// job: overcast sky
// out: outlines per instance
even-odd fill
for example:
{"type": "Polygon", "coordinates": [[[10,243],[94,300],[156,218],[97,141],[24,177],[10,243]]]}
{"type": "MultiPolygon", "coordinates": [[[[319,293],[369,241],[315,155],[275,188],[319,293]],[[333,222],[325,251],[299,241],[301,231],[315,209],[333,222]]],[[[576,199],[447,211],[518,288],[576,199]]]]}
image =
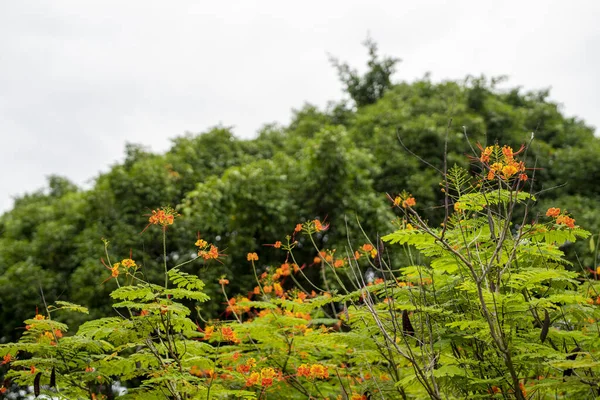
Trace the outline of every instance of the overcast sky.
{"type": "Polygon", "coordinates": [[[337,77],[328,60],[329,53],[362,68],[367,56],[362,43],[369,31],[383,54],[402,58],[395,80],[415,80],[429,71],[433,80],[462,79],[469,74],[510,75],[509,85],[533,89],[552,87],[551,98],[563,104],[567,115],[580,117],[593,126],[600,127],[600,1],[325,1],[123,1],[34,1],[0,1],[0,212],[12,208],[12,197],[41,188],[50,174],[64,175],[80,185],[89,185],[93,178],[122,158],[125,142],[143,143],[158,153],[169,149],[170,139],[186,132],[200,132],[218,124],[233,126],[238,137],[250,138],[266,122],[288,123],[293,109],[308,101],[319,106],[343,96],[337,77]]]}

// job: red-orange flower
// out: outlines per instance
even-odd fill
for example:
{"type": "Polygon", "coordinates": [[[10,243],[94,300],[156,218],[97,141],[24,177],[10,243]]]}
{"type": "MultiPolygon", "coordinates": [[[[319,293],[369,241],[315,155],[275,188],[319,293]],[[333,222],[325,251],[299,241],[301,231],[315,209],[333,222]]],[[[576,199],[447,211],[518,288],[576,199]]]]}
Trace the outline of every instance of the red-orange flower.
{"type": "Polygon", "coordinates": [[[206,260],[215,259],[219,258],[218,248],[215,246],[211,244],[209,250],[200,250],[198,253],[199,256],[206,260]]]}
{"type": "Polygon", "coordinates": [[[412,196],[408,196],[402,203],[402,207],[404,208],[413,207],[416,205],[416,201],[412,196]]]}
{"type": "Polygon", "coordinates": [[[204,330],[204,335],[203,339],[205,340],[209,340],[213,334],[214,332],[214,326],[206,326],[204,330]]]}
{"type": "Polygon", "coordinates": [[[152,212],[149,216],[149,222],[142,232],[143,232],[151,225],[161,225],[165,230],[168,225],[173,225],[175,217],[179,216],[172,207],[163,207],[157,210],[152,210],[152,212]]]}
{"type": "Polygon", "coordinates": [[[220,280],[219,278],[219,284],[222,285],[227,285],[229,284],[229,280],[225,278],[221,278],[220,280]]]}
{"type": "Polygon", "coordinates": [[[558,217],[560,213],[560,208],[549,208],[546,213],[546,216],[551,217],[558,217]]]}
{"type": "Polygon", "coordinates": [[[572,218],[565,215],[561,215],[557,217],[556,222],[558,224],[563,224],[572,229],[575,228],[575,219],[572,218]]]}
{"type": "Polygon", "coordinates": [[[247,386],[251,386],[256,385],[261,377],[260,373],[256,372],[252,372],[250,376],[246,379],[246,381],[245,385],[247,386]]]}
{"type": "Polygon", "coordinates": [[[224,339],[231,342],[235,343],[239,343],[240,341],[237,337],[236,333],[234,332],[232,328],[228,326],[225,326],[221,328],[221,333],[224,339]]]}
{"type": "Polygon", "coordinates": [[[10,363],[12,361],[12,357],[10,353],[7,353],[3,358],[3,360],[1,364],[0,365],[4,365],[10,363]]]}

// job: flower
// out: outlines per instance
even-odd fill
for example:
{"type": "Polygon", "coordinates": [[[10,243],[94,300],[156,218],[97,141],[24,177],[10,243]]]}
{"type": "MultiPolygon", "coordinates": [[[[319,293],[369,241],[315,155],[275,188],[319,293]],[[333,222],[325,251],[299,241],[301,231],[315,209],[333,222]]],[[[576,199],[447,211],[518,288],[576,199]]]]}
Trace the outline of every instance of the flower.
{"type": "Polygon", "coordinates": [[[546,213],[546,216],[551,217],[555,217],[555,218],[559,216],[560,212],[560,208],[549,208],[546,213]]]}
{"type": "Polygon", "coordinates": [[[512,161],[514,157],[514,153],[512,148],[509,146],[503,146],[502,151],[502,152],[504,156],[507,161],[512,161]]]}
{"type": "Polygon", "coordinates": [[[278,297],[282,297],[284,294],[284,292],[282,286],[278,283],[274,283],[273,286],[274,291],[275,289],[275,293],[278,297]]]}
{"type": "Polygon", "coordinates": [[[276,241],[274,245],[272,246],[278,249],[281,248],[282,243],[280,242],[282,241],[276,241]]]}
{"type": "Polygon", "coordinates": [[[480,161],[485,163],[489,162],[490,156],[491,156],[494,149],[494,146],[488,146],[484,149],[483,149],[480,157],[480,161]]]}
{"type": "Polygon", "coordinates": [[[307,364],[301,364],[297,369],[297,376],[301,377],[302,376],[309,378],[310,378],[311,374],[310,373],[310,366],[307,364]]]}
{"type": "Polygon", "coordinates": [[[416,201],[412,196],[408,196],[402,203],[402,207],[405,208],[407,208],[412,207],[416,205],[416,201]]]}
{"type": "Polygon", "coordinates": [[[329,229],[327,228],[330,226],[327,224],[324,225],[320,220],[316,219],[314,220],[313,221],[314,229],[318,232],[329,229]]]}
{"type": "Polygon", "coordinates": [[[310,373],[311,377],[318,379],[328,379],[329,375],[328,371],[326,367],[320,364],[315,364],[310,367],[310,373]]]}
{"type": "Polygon", "coordinates": [[[12,361],[12,357],[10,353],[7,353],[3,358],[3,360],[1,364],[0,365],[4,365],[10,363],[12,361]]]}
{"type": "Polygon", "coordinates": [[[124,259],[121,261],[121,265],[126,268],[136,267],[137,266],[134,260],[127,258],[128,259],[124,259]]]}
{"type": "Polygon", "coordinates": [[[225,278],[221,278],[220,280],[219,278],[219,284],[222,285],[227,285],[229,284],[229,280],[225,278]]]}
{"type": "Polygon", "coordinates": [[[518,168],[516,166],[512,165],[507,165],[502,168],[502,173],[505,179],[507,179],[509,178],[518,172],[518,168]]]}
{"type": "Polygon", "coordinates": [[[227,326],[225,326],[221,328],[221,333],[224,339],[231,342],[235,343],[239,343],[241,341],[237,338],[236,334],[231,327],[227,326]]]}
{"type": "Polygon", "coordinates": [[[245,386],[251,386],[256,385],[261,377],[261,374],[257,372],[252,372],[250,376],[246,380],[245,386]]]}
{"type": "Polygon", "coordinates": [[[300,232],[302,229],[302,224],[297,224],[295,227],[294,232],[300,232]]]}
{"type": "Polygon", "coordinates": [[[557,217],[556,222],[558,225],[563,224],[572,229],[575,228],[575,219],[572,218],[565,215],[561,215],[557,217]]]}
{"type": "Polygon", "coordinates": [[[275,370],[272,368],[263,368],[261,371],[261,384],[263,387],[267,387],[271,386],[276,375],[275,370]]]}
{"type": "Polygon", "coordinates": [[[165,226],[174,224],[174,219],[177,215],[172,208],[168,207],[164,207],[158,210],[152,210],[152,213],[149,218],[149,224],[154,225],[158,225],[165,226]]]}
{"type": "Polygon", "coordinates": [[[218,248],[215,246],[211,244],[209,250],[201,250],[198,252],[198,256],[199,256],[205,259],[205,260],[216,259],[219,257],[218,248]]]}
{"type": "Polygon", "coordinates": [[[205,340],[209,340],[214,332],[214,326],[206,326],[204,330],[204,335],[203,339],[205,340]]]}
{"type": "Polygon", "coordinates": [[[253,252],[254,253],[248,253],[247,256],[247,260],[250,261],[258,261],[259,258],[258,257],[257,253],[253,252]]]}
{"type": "Polygon", "coordinates": [[[205,240],[201,239],[199,239],[195,242],[195,246],[202,248],[204,248],[208,246],[208,244],[205,240]]]}

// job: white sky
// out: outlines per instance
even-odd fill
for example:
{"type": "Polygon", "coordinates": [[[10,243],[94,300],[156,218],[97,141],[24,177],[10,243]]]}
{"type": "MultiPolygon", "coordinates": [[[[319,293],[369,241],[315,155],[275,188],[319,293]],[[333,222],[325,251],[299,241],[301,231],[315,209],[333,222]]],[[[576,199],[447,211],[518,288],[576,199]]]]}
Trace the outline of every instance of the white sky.
{"type": "Polygon", "coordinates": [[[362,43],[368,32],[379,45],[381,54],[403,58],[395,78],[410,81],[429,71],[434,81],[464,78],[467,74],[510,75],[510,86],[522,85],[526,89],[552,88],[552,98],[564,104],[566,114],[579,116],[592,125],[600,127],[600,1],[311,1],[238,1],[216,2],[184,1],[97,1],[65,0],[41,1],[19,0],[0,3],[0,212],[12,207],[12,197],[44,186],[48,174],[64,175],[78,184],[85,184],[123,157],[125,142],[141,143],[158,152],[167,150],[171,139],[187,131],[200,132],[220,123],[234,126],[238,137],[252,137],[265,122],[289,123],[292,108],[299,108],[307,101],[320,106],[343,96],[335,71],[329,65],[327,53],[362,68],[367,55],[362,43]]]}

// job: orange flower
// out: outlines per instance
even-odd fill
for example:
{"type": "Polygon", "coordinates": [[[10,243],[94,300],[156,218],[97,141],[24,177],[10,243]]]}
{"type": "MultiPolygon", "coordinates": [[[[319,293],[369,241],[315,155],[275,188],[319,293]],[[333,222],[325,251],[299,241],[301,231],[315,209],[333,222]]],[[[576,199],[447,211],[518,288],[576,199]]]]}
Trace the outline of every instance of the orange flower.
{"type": "Polygon", "coordinates": [[[491,156],[494,149],[494,146],[489,146],[484,149],[483,149],[480,157],[480,161],[485,163],[488,162],[489,162],[490,156],[491,156]]]}
{"type": "Polygon", "coordinates": [[[297,369],[297,376],[301,377],[302,376],[309,378],[310,376],[310,366],[307,364],[301,364],[297,369]]]}
{"type": "Polygon", "coordinates": [[[161,225],[165,230],[168,225],[173,225],[175,217],[180,216],[175,211],[175,210],[170,207],[163,207],[157,210],[152,210],[152,214],[149,217],[149,222],[142,232],[143,232],[151,225],[161,225]]]}
{"type": "Polygon", "coordinates": [[[40,314],[36,314],[34,318],[32,319],[37,320],[43,320],[47,318],[45,316],[40,314]]]}
{"type": "Polygon", "coordinates": [[[261,384],[263,387],[267,387],[271,386],[276,375],[275,369],[271,368],[263,368],[261,371],[261,384]]]}
{"type": "Polygon", "coordinates": [[[276,248],[277,248],[277,249],[281,247],[282,244],[281,241],[276,241],[274,245],[272,246],[276,248]]]}
{"type": "Polygon", "coordinates": [[[334,263],[334,267],[337,268],[343,267],[344,265],[344,260],[342,259],[337,259],[334,263]]]}
{"type": "Polygon", "coordinates": [[[7,389],[4,385],[0,387],[0,394],[2,394],[6,393],[7,389]]]}
{"type": "Polygon", "coordinates": [[[366,252],[370,252],[374,247],[370,244],[365,244],[362,246],[362,250],[366,252]]]}
{"type": "Polygon", "coordinates": [[[205,340],[209,340],[214,332],[214,326],[206,326],[204,330],[204,335],[203,339],[205,340]]]}
{"type": "Polygon", "coordinates": [[[121,261],[121,265],[126,268],[136,267],[137,266],[134,260],[127,258],[128,259],[124,259],[121,261]]]}
{"type": "Polygon", "coordinates": [[[561,215],[557,217],[556,222],[558,224],[563,224],[567,226],[567,227],[571,229],[575,228],[575,220],[565,215],[561,215]]]}
{"type": "Polygon", "coordinates": [[[199,239],[195,242],[195,246],[202,248],[204,248],[208,246],[208,244],[205,240],[201,239],[199,239]]]}
{"type": "Polygon", "coordinates": [[[507,180],[509,178],[518,172],[518,168],[513,165],[507,165],[502,168],[502,173],[507,180]]]}
{"type": "Polygon", "coordinates": [[[294,231],[296,232],[300,232],[302,229],[302,224],[297,224],[295,227],[294,231]]]}
{"type": "Polygon", "coordinates": [[[514,153],[512,148],[508,146],[503,146],[502,151],[503,154],[507,161],[512,161],[514,157],[514,153]]]}
{"type": "Polygon", "coordinates": [[[30,370],[30,372],[33,376],[37,371],[37,370],[35,366],[33,365],[31,365],[30,370]]]}
{"type": "Polygon", "coordinates": [[[314,221],[313,219],[314,229],[318,232],[329,229],[327,224],[323,225],[321,221],[317,219],[315,219],[314,221]]]}
{"type": "Polygon", "coordinates": [[[1,364],[0,365],[4,365],[10,363],[12,361],[12,357],[10,353],[7,353],[3,358],[3,360],[1,364]]]}
{"type": "Polygon", "coordinates": [[[493,180],[495,178],[495,174],[494,170],[489,169],[491,170],[488,172],[487,179],[489,180],[493,180]]]}
{"type": "Polygon", "coordinates": [[[528,179],[528,176],[527,175],[522,173],[522,174],[519,175],[519,179],[524,182],[525,181],[529,180],[528,179]]]}
{"type": "Polygon", "coordinates": [[[238,343],[241,341],[237,338],[236,334],[231,327],[227,326],[221,328],[221,333],[224,339],[228,341],[230,341],[234,343],[238,343]]]}
{"type": "Polygon", "coordinates": [[[546,213],[546,216],[551,217],[558,217],[558,216],[560,213],[560,208],[549,208],[546,213]]]}
{"type": "Polygon", "coordinates": [[[247,386],[251,386],[256,385],[261,377],[260,373],[256,372],[252,372],[254,373],[251,373],[250,377],[246,379],[246,381],[245,385],[247,386]]]}
{"type": "Polygon", "coordinates": [[[410,196],[404,200],[402,204],[403,209],[404,208],[413,207],[416,205],[416,200],[411,196],[410,196]]]}
{"type": "Polygon", "coordinates": [[[284,294],[284,292],[282,286],[278,283],[274,283],[273,286],[275,293],[278,297],[282,297],[284,294]]]}
{"type": "Polygon", "coordinates": [[[199,250],[198,255],[206,260],[215,259],[219,258],[218,248],[215,246],[211,244],[209,250],[199,250]]]}
{"type": "Polygon", "coordinates": [[[259,258],[258,257],[257,253],[253,252],[254,253],[248,253],[247,256],[247,260],[250,261],[258,261],[259,258]]]}
{"type": "Polygon", "coordinates": [[[149,218],[149,223],[151,224],[165,226],[174,224],[174,219],[177,214],[169,207],[164,207],[158,210],[152,210],[152,213],[149,218]]]}
{"type": "Polygon", "coordinates": [[[221,278],[220,280],[219,278],[219,284],[222,285],[227,285],[229,284],[229,280],[225,278],[221,278]]]}
{"type": "Polygon", "coordinates": [[[310,367],[310,373],[311,377],[318,379],[328,379],[329,375],[328,371],[326,367],[320,364],[315,364],[310,367]]]}
{"type": "Polygon", "coordinates": [[[502,163],[495,163],[490,166],[491,170],[495,172],[499,172],[502,171],[503,167],[504,167],[502,163]]]}

